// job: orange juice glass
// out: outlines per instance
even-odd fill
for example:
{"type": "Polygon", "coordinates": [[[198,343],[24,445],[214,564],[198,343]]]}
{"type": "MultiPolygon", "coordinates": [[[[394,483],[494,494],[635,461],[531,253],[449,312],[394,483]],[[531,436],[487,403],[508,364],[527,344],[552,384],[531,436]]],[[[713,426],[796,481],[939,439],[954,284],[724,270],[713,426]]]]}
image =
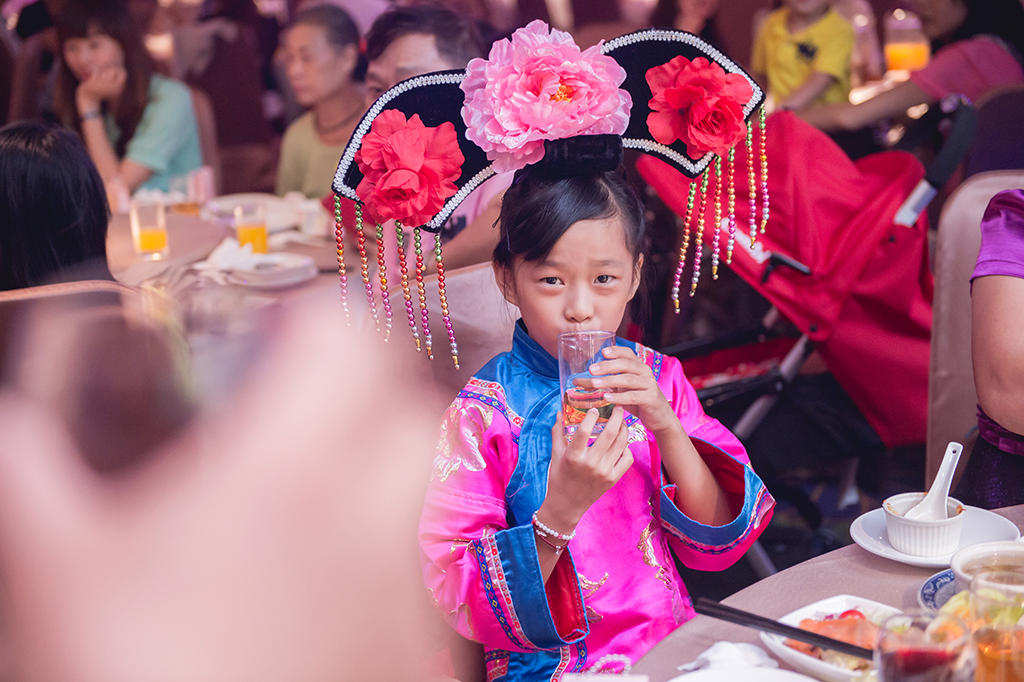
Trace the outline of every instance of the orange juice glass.
{"type": "Polygon", "coordinates": [[[264,208],[262,204],[248,204],[236,206],[234,212],[236,236],[240,245],[250,244],[254,253],[266,253],[268,249],[267,229],[264,208]]]}
{"type": "Polygon", "coordinates": [[[893,43],[886,43],[884,47],[887,69],[892,70],[902,70],[913,71],[918,70],[927,65],[930,57],[930,48],[927,42],[897,42],[893,43]]]}
{"type": "Polygon", "coordinates": [[[168,238],[165,209],[163,202],[159,201],[133,201],[129,206],[129,220],[134,248],[137,253],[145,258],[152,260],[159,260],[167,256],[168,248],[168,238]]]}

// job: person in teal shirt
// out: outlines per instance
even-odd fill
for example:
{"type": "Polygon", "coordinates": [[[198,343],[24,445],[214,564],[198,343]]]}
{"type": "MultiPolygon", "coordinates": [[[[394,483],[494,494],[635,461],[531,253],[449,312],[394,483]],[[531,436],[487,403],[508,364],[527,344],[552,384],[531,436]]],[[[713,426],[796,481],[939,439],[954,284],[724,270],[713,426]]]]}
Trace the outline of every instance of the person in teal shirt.
{"type": "Polygon", "coordinates": [[[139,188],[168,190],[171,179],[198,169],[202,164],[197,122],[189,90],[184,84],[156,74],[152,60],[142,41],[142,35],[125,1],[114,0],[102,3],[72,3],[56,19],[62,61],[58,76],[56,106],[58,114],[65,125],[79,132],[111,196],[117,195],[111,186],[117,185],[131,192],[139,188]]]}

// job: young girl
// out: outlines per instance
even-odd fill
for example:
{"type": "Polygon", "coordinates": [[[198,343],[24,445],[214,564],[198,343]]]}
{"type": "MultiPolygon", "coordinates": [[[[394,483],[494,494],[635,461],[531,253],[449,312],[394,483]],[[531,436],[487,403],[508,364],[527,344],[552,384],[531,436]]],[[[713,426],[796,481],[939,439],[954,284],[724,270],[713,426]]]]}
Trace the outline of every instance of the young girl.
{"type": "Polygon", "coordinates": [[[109,190],[112,185],[121,184],[130,192],[140,187],[168,190],[170,179],[198,169],[202,164],[197,125],[189,91],[182,83],[158,75],[142,41],[142,34],[125,2],[119,0],[103,3],[69,3],[56,18],[59,42],[63,58],[57,80],[56,107],[62,124],[80,133],[91,157],[109,190]]]}
{"type": "Polygon", "coordinates": [[[774,502],[752,470],[741,443],[718,422],[705,414],[678,361],[622,338],[591,367],[614,407],[605,429],[594,438],[597,410],[590,410],[575,438],[563,436],[557,360],[557,335],[573,330],[616,330],[639,284],[643,262],[644,222],[642,207],[618,170],[601,170],[589,162],[583,175],[551,178],[543,160],[520,171],[502,203],[499,243],[492,264],[504,296],[521,310],[511,350],[496,357],[472,377],[446,412],[420,527],[427,584],[439,608],[461,634],[485,645],[488,680],[558,679],[562,673],[584,670],[622,672],[694,612],[669,548],[689,567],[719,571],[738,559],[766,525],[774,502]]]}

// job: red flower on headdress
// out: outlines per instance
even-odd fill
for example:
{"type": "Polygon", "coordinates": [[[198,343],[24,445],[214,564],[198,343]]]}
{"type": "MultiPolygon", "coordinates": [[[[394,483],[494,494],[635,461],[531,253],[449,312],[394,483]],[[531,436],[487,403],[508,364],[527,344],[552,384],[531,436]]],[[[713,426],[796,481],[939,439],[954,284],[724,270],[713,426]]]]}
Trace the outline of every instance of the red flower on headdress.
{"type": "Polygon", "coordinates": [[[365,205],[371,219],[378,223],[394,219],[412,227],[426,224],[456,191],[455,181],[459,178],[464,157],[459,147],[454,126],[450,121],[435,127],[426,127],[416,113],[407,120],[401,111],[390,109],[382,112],[375,118],[354,158],[364,176],[356,189],[357,196],[365,205]]]}
{"type": "Polygon", "coordinates": [[[743,107],[753,95],[752,85],[741,74],[726,73],[720,65],[702,57],[691,60],[679,55],[664,64],[650,69],[646,73],[646,79],[653,95],[648,104],[653,111],[647,117],[648,129],[655,140],[667,146],[679,139],[686,144],[688,154],[694,158],[700,158],[710,151],[722,157],[746,135],[743,107]]]}

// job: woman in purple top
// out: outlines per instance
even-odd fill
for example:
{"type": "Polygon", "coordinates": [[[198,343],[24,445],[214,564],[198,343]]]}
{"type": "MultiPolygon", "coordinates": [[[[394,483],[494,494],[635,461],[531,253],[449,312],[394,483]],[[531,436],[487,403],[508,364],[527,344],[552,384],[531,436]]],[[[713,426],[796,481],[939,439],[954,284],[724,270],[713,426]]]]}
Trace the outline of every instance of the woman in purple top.
{"type": "Polygon", "coordinates": [[[1024,242],[1024,189],[1002,191],[990,201],[981,224],[982,243],[972,278],[972,357],[978,400],[979,437],[955,496],[966,503],[989,508],[1024,503],[1024,354],[1024,242]]]}

